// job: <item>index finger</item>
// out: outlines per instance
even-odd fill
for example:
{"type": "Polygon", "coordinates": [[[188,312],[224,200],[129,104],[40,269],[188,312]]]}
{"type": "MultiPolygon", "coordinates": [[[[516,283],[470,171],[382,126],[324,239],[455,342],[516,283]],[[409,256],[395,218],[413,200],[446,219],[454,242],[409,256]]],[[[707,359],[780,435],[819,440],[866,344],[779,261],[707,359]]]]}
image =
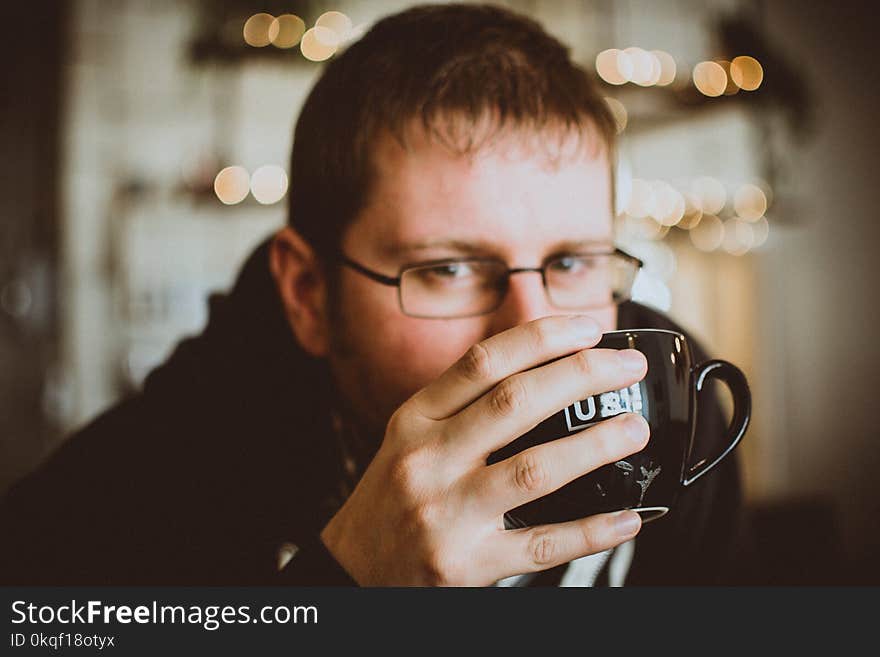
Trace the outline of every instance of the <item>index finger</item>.
{"type": "Polygon", "coordinates": [[[457,361],[433,382],[415,394],[410,400],[416,410],[425,417],[438,420],[452,416],[487,392],[503,379],[515,374],[596,344],[601,336],[601,329],[596,321],[585,315],[569,315],[545,317],[508,329],[474,345],[457,361]]]}

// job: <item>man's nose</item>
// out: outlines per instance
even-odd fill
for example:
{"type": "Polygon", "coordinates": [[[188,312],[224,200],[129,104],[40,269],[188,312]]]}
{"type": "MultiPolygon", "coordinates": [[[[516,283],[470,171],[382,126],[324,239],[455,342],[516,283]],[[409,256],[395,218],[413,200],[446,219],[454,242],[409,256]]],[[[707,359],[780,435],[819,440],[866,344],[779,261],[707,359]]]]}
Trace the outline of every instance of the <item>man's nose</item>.
{"type": "Polygon", "coordinates": [[[545,290],[540,272],[520,272],[511,275],[506,295],[501,305],[493,315],[493,333],[500,332],[517,325],[522,324],[542,317],[562,313],[550,303],[545,290]]]}

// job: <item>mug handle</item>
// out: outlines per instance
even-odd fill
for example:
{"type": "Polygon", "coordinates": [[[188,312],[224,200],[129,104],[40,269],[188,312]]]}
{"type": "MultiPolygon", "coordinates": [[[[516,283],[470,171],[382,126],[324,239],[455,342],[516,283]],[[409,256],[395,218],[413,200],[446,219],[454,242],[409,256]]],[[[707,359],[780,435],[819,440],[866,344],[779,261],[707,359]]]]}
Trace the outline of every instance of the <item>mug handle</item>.
{"type": "Polygon", "coordinates": [[[724,382],[730,389],[733,397],[734,407],[733,417],[727,430],[726,437],[729,443],[719,456],[710,462],[706,459],[692,466],[688,471],[689,475],[682,482],[683,486],[688,486],[719,464],[738,444],[744,435],[750,421],[751,409],[751,396],[746,378],[740,369],[727,361],[719,360],[709,360],[697,366],[694,370],[696,392],[701,392],[707,379],[716,378],[724,382]]]}

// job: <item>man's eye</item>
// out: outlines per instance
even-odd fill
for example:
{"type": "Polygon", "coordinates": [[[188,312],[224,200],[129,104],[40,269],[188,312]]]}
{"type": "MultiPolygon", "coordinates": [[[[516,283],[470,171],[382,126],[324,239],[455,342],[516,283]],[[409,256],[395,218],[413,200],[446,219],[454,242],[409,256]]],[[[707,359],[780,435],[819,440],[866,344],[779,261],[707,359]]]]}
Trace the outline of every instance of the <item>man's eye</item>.
{"type": "Polygon", "coordinates": [[[473,274],[473,268],[466,263],[449,263],[440,265],[423,270],[427,276],[435,278],[448,279],[463,278],[473,274]]]}
{"type": "Polygon", "coordinates": [[[551,270],[557,273],[564,274],[575,274],[582,273],[591,269],[593,265],[592,259],[588,258],[572,256],[567,256],[554,261],[550,266],[551,270]]]}

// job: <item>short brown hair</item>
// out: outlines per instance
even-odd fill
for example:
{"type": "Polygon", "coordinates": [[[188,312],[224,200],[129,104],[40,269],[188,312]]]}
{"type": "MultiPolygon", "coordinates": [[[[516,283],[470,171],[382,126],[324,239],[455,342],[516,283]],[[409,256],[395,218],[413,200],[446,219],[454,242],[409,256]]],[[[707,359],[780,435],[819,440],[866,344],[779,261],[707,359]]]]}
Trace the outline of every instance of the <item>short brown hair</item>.
{"type": "Polygon", "coordinates": [[[323,258],[329,258],[338,247],[344,230],[364,206],[370,188],[372,172],[371,149],[379,135],[389,133],[405,144],[406,127],[416,121],[430,135],[460,153],[475,151],[508,129],[542,133],[553,127],[560,134],[581,137],[595,130],[612,158],[616,123],[588,73],[571,61],[569,50],[531,19],[501,7],[470,4],[421,5],[379,20],[363,37],[330,62],[308,96],[296,125],[292,152],[289,221],[323,258]]]}

